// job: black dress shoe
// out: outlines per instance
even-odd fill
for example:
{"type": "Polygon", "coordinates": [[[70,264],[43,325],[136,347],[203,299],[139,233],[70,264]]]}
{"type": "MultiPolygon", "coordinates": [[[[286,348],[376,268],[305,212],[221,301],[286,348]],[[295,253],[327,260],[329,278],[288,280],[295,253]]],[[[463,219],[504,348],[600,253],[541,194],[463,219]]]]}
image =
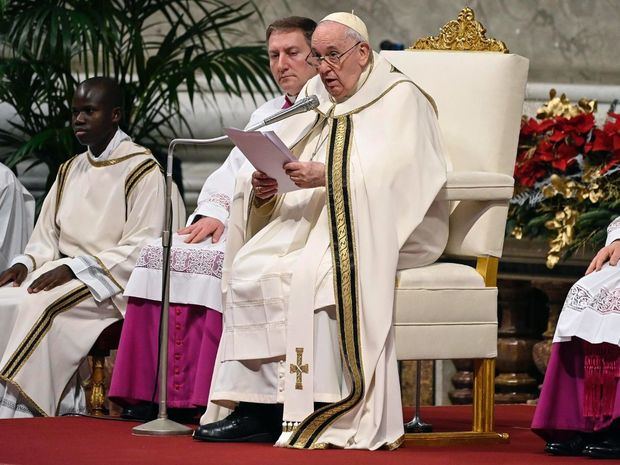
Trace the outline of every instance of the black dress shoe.
{"type": "Polygon", "coordinates": [[[131,420],[137,421],[146,422],[156,419],[158,413],[158,409],[156,404],[148,403],[139,404],[123,408],[121,415],[121,418],[131,420]]]}
{"type": "Polygon", "coordinates": [[[226,419],[201,426],[194,431],[193,438],[197,440],[213,442],[275,442],[281,432],[282,405],[241,403],[226,419]]]}
{"type": "Polygon", "coordinates": [[[597,443],[586,446],[583,451],[583,455],[594,458],[607,459],[620,459],[620,437],[616,437],[609,434],[605,439],[597,443]]]}
{"type": "Polygon", "coordinates": [[[553,455],[564,456],[581,456],[584,450],[590,443],[585,434],[578,433],[568,441],[546,442],[545,451],[553,455]]]}

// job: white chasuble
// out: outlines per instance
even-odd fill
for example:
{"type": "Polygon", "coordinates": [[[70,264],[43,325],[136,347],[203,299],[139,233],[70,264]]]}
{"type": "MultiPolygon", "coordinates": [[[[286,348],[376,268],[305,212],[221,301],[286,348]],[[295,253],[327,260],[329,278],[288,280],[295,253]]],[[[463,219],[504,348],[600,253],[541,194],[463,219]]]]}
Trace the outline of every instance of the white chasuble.
{"type": "MultiPolygon", "coordinates": [[[[254,201],[249,176],[239,177],[233,203],[223,275],[224,303],[224,330],[212,390],[213,400],[224,406],[243,397],[218,395],[218,382],[230,378],[226,371],[239,364],[283,360],[284,406],[283,433],[277,445],[298,448],[330,447],[370,449],[399,446],[403,433],[402,409],[392,326],[394,286],[400,248],[424,235],[416,235],[432,210],[438,233],[428,241],[428,251],[442,251],[447,237],[447,208],[432,209],[446,180],[446,165],[442,151],[437,121],[432,105],[411,80],[392,68],[386,60],[374,53],[371,71],[363,76],[356,92],[343,103],[333,103],[318,76],[307,83],[300,95],[317,95],[321,104],[316,110],[288,119],[275,131],[301,161],[323,161],[326,166],[326,187],[299,190],[279,196],[258,208],[254,201]],[[317,355],[329,336],[317,336],[317,309],[330,305],[334,310],[338,350],[345,383],[340,399],[314,411],[316,379],[322,376],[317,355]]],[[[423,253],[425,244],[416,244],[407,265],[423,265],[439,253],[423,253]]],[[[202,421],[214,420],[210,405],[202,421]]]]}
{"type": "MultiPolygon", "coordinates": [[[[572,287],[567,296],[557,324],[553,342],[565,342],[577,337],[593,344],[607,343],[620,346],[620,265],[612,266],[607,262],[599,271],[595,271],[579,279],[572,287]]],[[[610,245],[614,241],[620,240],[620,216],[608,226],[606,245],[610,245]]]]}
{"type": "MultiPolygon", "coordinates": [[[[88,152],[74,157],[61,166],[57,179],[46,197],[38,220],[25,252],[32,270],[20,287],[14,287],[10,284],[0,289],[0,308],[12,316],[13,324],[0,330],[0,345],[3,349],[0,365],[0,384],[5,388],[9,383],[32,412],[42,415],[55,415],[63,391],[102,330],[123,316],[126,303],[122,293],[141,247],[149,240],[161,235],[163,224],[165,182],[159,166],[148,150],[124,139],[104,160],[96,159],[88,152]],[[30,294],[26,290],[30,283],[45,272],[63,264],[71,266],[78,278],[51,290],[30,294]]],[[[10,415],[10,406],[3,404],[0,411],[3,416],[10,415]]]]}

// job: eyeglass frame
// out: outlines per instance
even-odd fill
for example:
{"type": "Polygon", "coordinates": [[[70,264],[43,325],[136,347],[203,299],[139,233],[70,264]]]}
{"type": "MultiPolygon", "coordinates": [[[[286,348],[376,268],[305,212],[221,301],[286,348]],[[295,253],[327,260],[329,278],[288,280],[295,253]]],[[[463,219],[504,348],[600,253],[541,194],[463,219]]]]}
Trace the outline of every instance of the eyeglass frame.
{"type": "Polygon", "coordinates": [[[313,67],[318,69],[322,62],[327,62],[328,66],[337,67],[342,63],[341,58],[352,50],[364,41],[359,41],[345,51],[333,57],[328,54],[323,56],[319,55],[313,55],[312,51],[307,55],[305,60],[307,64],[313,67]],[[315,65],[309,61],[310,58],[317,59],[317,64],[315,65]],[[336,64],[329,61],[330,57],[331,59],[335,59],[337,60],[336,64]]]}

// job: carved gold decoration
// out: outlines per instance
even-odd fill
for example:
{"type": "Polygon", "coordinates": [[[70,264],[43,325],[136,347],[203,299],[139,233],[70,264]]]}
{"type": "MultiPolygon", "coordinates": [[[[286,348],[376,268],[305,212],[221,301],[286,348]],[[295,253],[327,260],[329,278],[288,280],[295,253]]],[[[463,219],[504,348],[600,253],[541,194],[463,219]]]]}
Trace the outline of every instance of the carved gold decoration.
{"type": "Polygon", "coordinates": [[[91,380],[91,396],[90,394],[91,411],[94,416],[104,416],[105,392],[104,379],[105,361],[105,357],[99,356],[93,356],[93,368],[91,380]]]}
{"type": "Polygon", "coordinates": [[[505,53],[509,53],[508,49],[504,42],[491,38],[486,38],[486,30],[482,24],[475,19],[474,11],[470,8],[466,6],[459,14],[458,19],[450,21],[441,28],[438,36],[419,39],[407,50],[440,50],[463,51],[484,51],[505,53]]]}
{"type": "Polygon", "coordinates": [[[302,374],[307,374],[309,369],[308,364],[303,364],[303,348],[296,348],[296,364],[290,364],[290,374],[296,374],[296,380],[295,389],[299,390],[303,390],[302,378],[302,374]]]}
{"type": "Polygon", "coordinates": [[[558,97],[555,89],[550,89],[550,99],[542,107],[538,109],[536,115],[538,119],[561,117],[571,118],[584,113],[592,113],[597,111],[597,100],[594,99],[590,100],[583,98],[579,100],[577,104],[572,104],[565,94],[562,94],[558,97]]]}
{"type": "Polygon", "coordinates": [[[561,211],[556,212],[554,219],[545,223],[546,228],[555,232],[556,236],[550,240],[550,248],[547,257],[546,264],[548,268],[553,268],[559,261],[563,250],[572,243],[574,235],[574,227],[576,220],[579,215],[575,209],[569,206],[565,206],[561,211]]]}

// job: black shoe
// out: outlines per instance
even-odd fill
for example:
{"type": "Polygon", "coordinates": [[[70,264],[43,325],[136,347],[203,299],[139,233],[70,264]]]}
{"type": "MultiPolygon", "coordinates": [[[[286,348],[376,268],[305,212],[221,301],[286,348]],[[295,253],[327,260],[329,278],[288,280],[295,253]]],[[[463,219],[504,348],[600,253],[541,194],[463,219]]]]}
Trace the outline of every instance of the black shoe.
{"type": "Polygon", "coordinates": [[[594,458],[607,459],[620,459],[620,436],[616,431],[615,434],[608,434],[606,438],[597,443],[586,446],[583,451],[583,455],[594,458]]]}
{"type": "Polygon", "coordinates": [[[199,420],[204,412],[204,407],[200,408],[172,408],[168,409],[168,415],[169,419],[178,423],[187,424],[191,424],[195,425],[199,424],[199,420]]]}
{"type": "Polygon", "coordinates": [[[282,410],[281,405],[244,403],[240,403],[238,407],[225,419],[201,426],[194,431],[193,438],[197,440],[213,442],[270,442],[274,444],[281,432],[282,410]]]}
{"type": "Polygon", "coordinates": [[[137,405],[129,406],[122,409],[121,418],[131,420],[137,421],[146,422],[157,419],[158,410],[156,404],[148,403],[142,403],[137,405]]]}
{"type": "Polygon", "coordinates": [[[585,448],[590,444],[585,435],[578,433],[568,441],[546,442],[545,451],[553,455],[564,456],[581,456],[585,448]]]}

